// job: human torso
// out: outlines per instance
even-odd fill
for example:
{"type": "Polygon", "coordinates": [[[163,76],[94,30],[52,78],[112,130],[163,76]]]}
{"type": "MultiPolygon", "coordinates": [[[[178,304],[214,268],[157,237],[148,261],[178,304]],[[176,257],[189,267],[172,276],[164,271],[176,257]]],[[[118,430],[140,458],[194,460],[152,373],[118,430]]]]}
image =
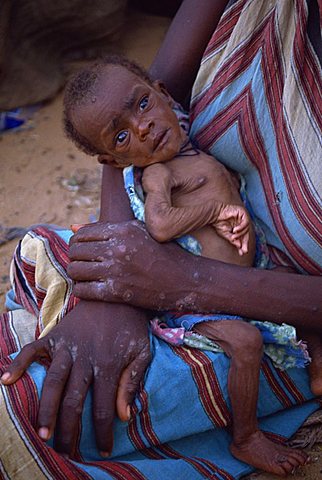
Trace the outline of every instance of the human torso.
{"type": "MultiPolygon", "coordinates": [[[[217,202],[228,205],[238,205],[243,206],[239,191],[239,181],[237,176],[231,172],[217,160],[213,157],[193,148],[194,154],[180,154],[173,159],[163,164],[169,169],[171,177],[179,187],[171,189],[171,200],[172,206],[181,208],[188,207],[192,207],[199,204],[204,204],[210,201],[217,202]],[[200,182],[198,188],[191,190],[185,186],[193,183],[194,180],[196,185],[200,182]]],[[[207,225],[197,230],[192,230],[188,233],[193,236],[199,243],[201,247],[201,255],[210,258],[232,263],[243,266],[249,266],[253,265],[255,246],[255,237],[252,224],[250,228],[250,239],[249,252],[241,257],[236,248],[218,234],[213,226],[207,225]]]]}

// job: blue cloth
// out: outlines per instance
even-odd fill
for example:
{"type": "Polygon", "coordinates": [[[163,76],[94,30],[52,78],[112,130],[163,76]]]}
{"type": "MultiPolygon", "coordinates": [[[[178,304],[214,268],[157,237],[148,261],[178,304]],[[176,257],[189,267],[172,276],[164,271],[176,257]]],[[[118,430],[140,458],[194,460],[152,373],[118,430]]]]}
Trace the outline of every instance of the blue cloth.
{"type": "MultiPolygon", "coordinates": [[[[216,354],[209,352],[202,354],[205,364],[209,361],[208,380],[216,387],[211,391],[219,412],[218,416],[208,394],[201,387],[205,371],[197,364],[200,359],[200,353],[194,352],[187,354],[181,347],[173,348],[155,337],[151,336],[153,359],[145,378],[144,388],[136,398],[133,417],[130,423],[123,423],[116,419],[114,425],[114,446],[110,462],[126,462],[138,469],[148,480],[159,480],[162,470],[162,477],[171,480],[182,478],[191,480],[207,478],[234,479],[251,472],[252,468],[232,457],[228,447],[232,440],[228,431],[222,428],[218,424],[231,424],[230,407],[227,386],[227,379],[230,360],[223,354],[216,354]],[[140,451],[139,445],[145,449],[140,451]]],[[[260,420],[261,429],[272,433],[281,439],[288,437],[301,425],[306,417],[318,408],[318,402],[314,400],[309,387],[307,374],[304,370],[294,369],[288,371],[288,378],[277,375],[269,360],[265,360],[260,377],[260,389],[257,413],[260,420]],[[301,392],[303,400],[309,400],[302,406],[295,406],[298,401],[297,392],[301,392]],[[287,403],[289,410],[278,413],[287,403]]],[[[92,421],[92,393],[90,392],[86,400],[82,420],[82,433],[80,443],[80,449],[84,462],[76,463],[79,468],[88,472],[93,479],[115,479],[97,466],[86,465],[86,462],[100,461],[104,465],[96,447],[92,421]]],[[[40,394],[45,376],[45,369],[34,363],[29,370],[40,394]]]]}

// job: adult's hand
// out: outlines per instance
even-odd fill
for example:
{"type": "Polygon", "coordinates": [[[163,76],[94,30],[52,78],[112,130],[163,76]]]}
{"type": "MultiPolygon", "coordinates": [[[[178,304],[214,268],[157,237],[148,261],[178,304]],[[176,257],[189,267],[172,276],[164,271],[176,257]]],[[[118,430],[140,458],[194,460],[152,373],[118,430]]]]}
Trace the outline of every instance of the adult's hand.
{"type": "Polygon", "coordinates": [[[178,299],[180,295],[177,285],[183,285],[185,278],[188,284],[187,271],[185,267],[187,261],[194,261],[194,256],[188,254],[174,243],[159,244],[148,234],[143,224],[137,221],[129,221],[117,224],[98,223],[85,226],[78,231],[71,240],[69,254],[71,261],[68,267],[68,274],[76,283],[74,287],[75,295],[85,299],[94,299],[102,301],[128,303],[149,309],[162,310],[172,308],[180,309],[178,299]]]}
{"type": "Polygon", "coordinates": [[[7,385],[15,382],[25,371],[32,362],[45,358],[51,361],[44,383],[38,412],[38,433],[43,440],[48,440],[55,430],[55,447],[58,451],[73,455],[77,436],[78,427],[84,401],[91,384],[93,388],[93,417],[97,446],[102,455],[106,457],[111,453],[113,442],[112,425],[116,407],[120,418],[124,421],[129,419],[130,411],[129,407],[150,361],[150,354],[146,314],[141,311],[125,305],[110,305],[99,302],[84,302],[79,303],[55,328],[44,337],[25,346],[13,361],[1,379],[2,383],[7,385]]]}
{"type": "Polygon", "coordinates": [[[279,323],[289,323],[298,328],[303,327],[321,332],[322,298],[320,294],[321,288],[321,277],[317,277],[236,266],[188,253],[172,242],[160,244],[153,240],[139,221],[129,221],[117,225],[101,223],[86,226],[80,229],[72,239],[70,251],[71,262],[68,268],[69,275],[76,282],[74,293],[83,299],[102,300],[110,302],[126,302],[149,309],[171,309],[201,312],[220,312],[279,323]]]}

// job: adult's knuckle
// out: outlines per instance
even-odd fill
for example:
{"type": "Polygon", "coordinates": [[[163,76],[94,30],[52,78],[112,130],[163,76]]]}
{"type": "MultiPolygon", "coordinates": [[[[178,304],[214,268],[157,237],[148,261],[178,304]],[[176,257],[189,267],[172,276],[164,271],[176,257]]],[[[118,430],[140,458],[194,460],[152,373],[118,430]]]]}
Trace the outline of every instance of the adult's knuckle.
{"type": "Polygon", "coordinates": [[[107,294],[109,293],[110,289],[108,282],[98,282],[95,286],[94,288],[95,292],[95,296],[97,299],[101,301],[105,301],[107,298],[107,294]]]}
{"type": "Polygon", "coordinates": [[[66,269],[68,276],[73,277],[73,276],[75,273],[75,264],[72,262],[68,264],[66,269]]]}
{"type": "Polygon", "coordinates": [[[115,373],[120,369],[119,358],[115,357],[113,358],[101,360],[99,367],[97,364],[94,368],[93,374],[96,381],[102,381],[110,386],[110,388],[117,388],[117,381],[115,373]]]}
{"type": "Polygon", "coordinates": [[[93,417],[95,422],[108,421],[112,420],[111,419],[111,411],[105,408],[96,408],[93,413],[93,417]]]}
{"type": "Polygon", "coordinates": [[[50,370],[47,374],[46,380],[46,384],[49,388],[54,390],[58,387],[62,387],[64,380],[61,375],[62,375],[62,372],[50,372],[50,370]]]}
{"type": "Polygon", "coordinates": [[[70,237],[70,238],[68,242],[70,248],[76,241],[77,243],[77,233],[76,233],[74,234],[70,237]]]}
{"type": "Polygon", "coordinates": [[[69,415],[74,416],[75,414],[80,415],[82,411],[82,403],[80,398],[76,398],[72,396],[66,396],[63,401],[62,404],[63,410],[69,415]]]}
{"type": "Polygon", "coordinates": [[[75,239],[73,242],[74,243],[70,243],[68,253],[69,258],[72,259],[73,259],[77,251],[77,246],[78,246],[75,239]]]}
{"type": "MultiPolygon", "coordinates": [[[[31,343],[26,345],[22,348],[21,353],[22,354],[28,354],[28,356],[36,357],[37,356],[39,351],[40,345],[38,342],[33,342],[31,343]]],[[[20,361],[20,357],[16,359],[18,360],[16,361],[20,361]]]]}

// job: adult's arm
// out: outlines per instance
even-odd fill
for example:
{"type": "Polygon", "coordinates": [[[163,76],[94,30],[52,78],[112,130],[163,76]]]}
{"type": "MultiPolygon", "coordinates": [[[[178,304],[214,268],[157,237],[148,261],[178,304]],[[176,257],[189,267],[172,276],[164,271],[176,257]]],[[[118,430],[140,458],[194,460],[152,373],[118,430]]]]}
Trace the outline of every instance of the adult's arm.
{"type": "Polygon", "coordinates": [[[75,287],[75,292],[78,296],[112,302],[117,302],[123,299],[134,305],[150,309],[163,310],[173,309],[200,312],[220,312],[279,323],[285,322],[298,327],[303,327],[317,331],[322,331],[322,277],[296,274],[241,267],[192,255],[173,243],[160,244],[151,238],[140,222],[132,221],[110,227],[106,225],[95,225],[86,227],[77,233],[71,251],[72,262],[68,270],[71,277],[78,281],[75,287]],[[109,270],[108,279],[106,273],[111,254],[115,267],[109,270]],[[90,263],[85,260],[90,251],[93,259],[90,263]],[[110,251],[107,256],[107,245],[110,251]]]}
{"type": "MultiPolygon", "coordinates": [[[[44,337],[25,346],[10,365],[1,379],[2,383],[8,385],[18,380],[32,362],[46,358],[50,361],[41,396],[38,417],[38,433],[43,440],[49,440],[55,429],[55,447],[58,451],[73,454],[84,401],[90,385],[93,387],[93,419],[97,445],[103,456],[110,455],[113,444],[113,422],[116,409],[122,421],[129,418],[130,406],[140,382],[150,361],[149,343],[146,312],[128,305],[98,301],[82,301],[50,332],[44,337]]],[[[104,168],[101,216],[102,222],[108,219],[114,222],[128,220],[132,216],[127,198],[123,194],[122,179],[119,171],[107,166],[104,168]]]]}
{"type": "Polygon", "coordinates": [[[184,103],[190,93],[191,89],[199,68],[202,55],[213,33],[229,0],[184,0],[171,24],[159,50],[150,68],[149,73],[153,79],[161,79],[166,86],[170,94],[179,102],[184,103]]]}

